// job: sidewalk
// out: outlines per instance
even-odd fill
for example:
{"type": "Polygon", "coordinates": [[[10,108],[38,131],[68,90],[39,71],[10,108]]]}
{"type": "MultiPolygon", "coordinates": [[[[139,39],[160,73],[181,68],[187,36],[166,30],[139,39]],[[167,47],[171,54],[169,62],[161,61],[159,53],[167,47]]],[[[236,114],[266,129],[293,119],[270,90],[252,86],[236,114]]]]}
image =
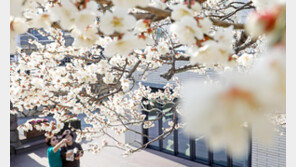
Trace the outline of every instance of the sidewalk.
{"type": "MultiPolygon", "coordinates": [[[[80,161],[81,167],[183,167],[187,166],[194,167],[207,167],[204,165],[181,158],[164,153],[154,150],[148,149],[135,153],[128,157],[122,157],[123,151],[117,148],[107,147],[102,150],[102,152],[95,154],[91,152],[85,152],[83,156],[80,161]]],[[[32,152],[15,155],[10,161],[11,167],[49,167],[48,163],[47,154],[47,147],[43,147],[37,149],[32,152]]],[[[100,140],[94,140],[90,142],[85,142],[81,143],[82,147],[86,149],[88,143],[97,143],[101,144],[102,141],[100,140]]],[[[124,142],[124,135],[119,135],[111,134],[116,137],[119,141],[124,142]]],[[[32,116],[28,118],[22,118],[18,120],[18,123],[21,124],[27,120],[33,118],[32,116]]],[[[82,128],[85,128],[87,126],[83,120],[83,116],[79,116],[80,121],[81,119],[82,128]]],[[[20,131],[20,138],[24,138],[22,130],[20,131]]],[[[54,119],[50,117],[45,117],[50,121],[54,119]]]]}
{"type": "MultiPolygon", "coordinates": [[[[183,167],[187,166],[202,167],[206,167],[206,166],[184,159],[153,150],[149,149],[139,152],[135,153],[128,157],[122,157],[120,154],[123,152],[121,150],[114,148],[107,148],[101,152],[97,154],[89,152],[85,152],[84,156],[82,157],[80,162],[82,167],[183,167]]],[[[46,152],[47,147],[43,147],[33,151],[34,152],[17,155],[10,160],[11,167],[49,167],[46,152]]],[[[86,144],[82,144],[82,148],[86,148],[86,144]]]]}

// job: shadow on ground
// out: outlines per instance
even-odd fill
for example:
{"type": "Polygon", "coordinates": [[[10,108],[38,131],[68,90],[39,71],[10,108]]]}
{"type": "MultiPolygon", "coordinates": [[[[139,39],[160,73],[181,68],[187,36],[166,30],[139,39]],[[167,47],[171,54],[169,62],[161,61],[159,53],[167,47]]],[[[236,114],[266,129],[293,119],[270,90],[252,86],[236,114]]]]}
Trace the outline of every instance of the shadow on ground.
{"type": "Polygon", "coordinates": [[[47,167],[49,166],[48,163],[46,149],[47,149],[46,147],[42,147],[37,149],[32,152],[29,152],[18,155],[12,156],[10,159],[10,167],[47,167]]]}

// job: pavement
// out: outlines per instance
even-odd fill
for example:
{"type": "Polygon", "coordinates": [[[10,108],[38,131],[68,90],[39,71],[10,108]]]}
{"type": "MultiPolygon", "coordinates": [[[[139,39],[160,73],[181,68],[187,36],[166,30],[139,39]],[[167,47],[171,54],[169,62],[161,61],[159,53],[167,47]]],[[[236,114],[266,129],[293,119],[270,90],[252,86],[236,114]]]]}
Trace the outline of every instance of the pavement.
{"type": "MultiPolygon", "coordinates": [[[[80,159],[80,163],[81,167],[183,167],[187,166],[194,167],[208,167],[198,163],[182,158],[171,155],[158,151],[150,149],[147,149],[134,153],[126,158],[121,155],[125,152],[117,148],[111,147],[106,147],[100,152],[96,154],[92,152],[85,151],[84,156],[80,159]]],[[[10,158],[10,167],[49,167],[47,155],[47,146],[41,147],[26,153],[17,154],[10,158]]],[[[98,143],[99,145],[103,142],[99,139],[94,139],[88,142],[84,140],[81,144],[84,151],[89,143],[98,143]]],[[[114,134],[111,135],[116,136],[117,140],[124,142],[124,135],[117,136],[114,134]]],[[[32,117],[27,118],[19,118],[18,123],[21,124],[32,117]]],[[[80,120],[82,120],[82,126],[83,128],[87,126],[81,116],[80,120]]],[[[20,138],[23,138],[23,132],[20,132],[20,138]]],[[[48,117],[47,119],[51,120],[52,118],[48,117]]]]}
{"type": "MultiPolygon", "coordinates": [[[[149,149],[144,150],[133,154],[127,157],[121,156],[122,151],[116,148],[105,148],[101,153],[95,154],[91,152],[85,152],[84,156],[80,160],[81,167],[141,167],[183,167],[187,166],[202,167],[207,167],[204,165],[200,164],[181,158],[157,151],[149,149]]],[[[11,158],[10,163],[10,167],[49,167],[46,153],[47,147],[41,147],[31,152],[17,155],[11,158]]],[[[82,146],[84,148],[87,146],[83,143],[82,146]]]]}

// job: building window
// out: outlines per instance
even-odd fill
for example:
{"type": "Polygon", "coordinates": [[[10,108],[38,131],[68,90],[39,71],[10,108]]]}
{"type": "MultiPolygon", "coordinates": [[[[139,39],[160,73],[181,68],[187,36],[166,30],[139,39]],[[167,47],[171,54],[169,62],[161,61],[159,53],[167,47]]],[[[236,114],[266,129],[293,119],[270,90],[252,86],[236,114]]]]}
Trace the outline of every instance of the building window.
{"type": "Polygon", "coordinates": [[[178,132],[178,155],[181,156],[185,157],[186,158],[190,158],[190,140],[189,136],[185,135],[182,129],[179,129],[178,132]]]}
{"type": "MultiPolygon", "coordinates": [[[[175,150],[174,144],[174,140],[175,134],[173,133],[172,132],[169,136],[162,140],[162,150],[165,152],[172,154],[174,154],[175,150]]],[[[169,114],[171,113],[167,114],[163,117],[162,118],[161,122],[162,126],[162,128],[166,129],[170,127],[169,124],[170,121],[173,121],[173,114],[169,114]]],[[[162,106],[161,108],[164,113],[166,109],[170,109],[171,106],[162,106]]]]}
{"type": "Polygon", "coordinates": [[[206,143],[202,138],[198,138],[194,140],[195,144],[195,154],[196,160],[205,162],[205,163],[209,162],[209,151],[206,145],[206,143]]]}
{"type": "MultiPolygon", "coordinates": [[[[241,159],[235,159],[227,155],[226,151],[211,152],[206,145],[206,143],[202,137],[193,139],[186,135],[181,128],[173,131],[168,137],[164,138],[166,139],[159,140],[148,145],[148,149],[149,148],[157,150],[180,157],[184,158],[204,164],[211,166],[224,167],[251,167],[251,141],[250,146],[247,156],[241,159]]],[[[163,118],[158,120],[154,122],[155,126],[148,129],[143,129],[144,134],[150,137],[154,138],[162,134],[163,130],[164,129],[169,127],[169,121],[173,121],[173,112],[168,112],[163,118]]],[[[154,111],[147,113],[149,112],[142,111],[146,116],[146,120],[153,120],[157,118],[158,112],[154,111]]],[[[161,110],[165,113],[171,106],[163,106],[158,104],[154,104],[154,107],[157,106],[157,108],[161,110]]],[[[143,143],[148,143],[146,142],[153,140],[146,137],[143,137],[143,143]]],[[[146,109],[151,109],[153,108],[147,104],[146,109]]],[[[156,91],[159,89],[152,88],[152,91],[156,91]]]]}
{"type": "Polygon", "coordinates": [[[249,154],[251,153],[248,153],[247,156],[243,158],[239,159],[232,159],[233,165],[233,167],[248,167],[250,162],[247,160],[252,157],[248,157],[251,155],[248,155],[249,154]]]}
{"type": "Polygon", "coordinates": [[[217,165],[223,166],[227,166],[227,158],[228,160],[227,155],[228,154],[224,151],[219,151],[217,152],[213,152],[213,163],[217,165]]]}
{"type": "MultiPolygon", "coordinates": [[[[159,134],[159,122],[161,121],[155,121],[155,123],[154,121],[155,125],[149,129],[152,129],[148,131],[148,136],[152,137],[153,138],[157,137],[159,134]]],[[[155,112],[150,112],[148,116],[148,119],[151,120],[155,119],[157,117],[157,113],[154,111],[155,112]]],[[[155,142],[151,143],[151,146],[155,146],[153,147],[158,148],[160,147],[159,142],[155,142]]],[[[150,142],[150,139],[149,140],[150,142]]]]}

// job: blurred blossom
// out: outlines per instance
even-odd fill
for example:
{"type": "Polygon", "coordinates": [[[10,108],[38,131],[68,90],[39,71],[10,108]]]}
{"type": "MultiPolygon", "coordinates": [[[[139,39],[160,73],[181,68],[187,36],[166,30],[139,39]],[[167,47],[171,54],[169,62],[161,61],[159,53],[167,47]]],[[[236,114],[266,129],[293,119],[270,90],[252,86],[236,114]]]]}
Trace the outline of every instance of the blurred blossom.
{"type": "Polygon", "coordinates": [[[248,132],[242,125],[246,123],[251,127],[258,140],[266,144],[270,144],[273,131],[273,127],[267,115],[274,113],[280,113],[285,112],[285,58],[282,51],[272,50],[273,55],[267,55],[258,60],[251,71],[248,73],[229,72],[222,75],[218,84],[205,83],[198,81],[193,81],[186,84],[181,92],[182,102],[182,112],[185,132],[195,137],[204,135],[211,149],[218,150],[224,148],[228,150],[233,156],[244,156],[248,147],[248,132]]]}
{"type": "Polygon", "coordinates": [[[254,55],[252,54],[245,53],[241,55],[237,60],[238,64],[244,66],[248,67],[252,65],[254,61],[254,55]]]}
{"type": "Polygon", "coordinates": [[[248,16],[245,26],[246,30],[254,39],[264,34],[266,35],[271,45],[276,45],[278,44],[285,45],[286,37],[286,6],[282,4],[277,4],[279,5],[274,5],[273,7],[263,10],[259,10],[252,13],[248,16]]]}
{"type": "Polygon", "coordinates": [[[182,19],[186,16],[193,16],[193,11],[191,9],[187,8],[187,5],[179,4],[171,7],[173,11],[172,14],[171,18],[177,21],[180,21],[182,19]]]}

